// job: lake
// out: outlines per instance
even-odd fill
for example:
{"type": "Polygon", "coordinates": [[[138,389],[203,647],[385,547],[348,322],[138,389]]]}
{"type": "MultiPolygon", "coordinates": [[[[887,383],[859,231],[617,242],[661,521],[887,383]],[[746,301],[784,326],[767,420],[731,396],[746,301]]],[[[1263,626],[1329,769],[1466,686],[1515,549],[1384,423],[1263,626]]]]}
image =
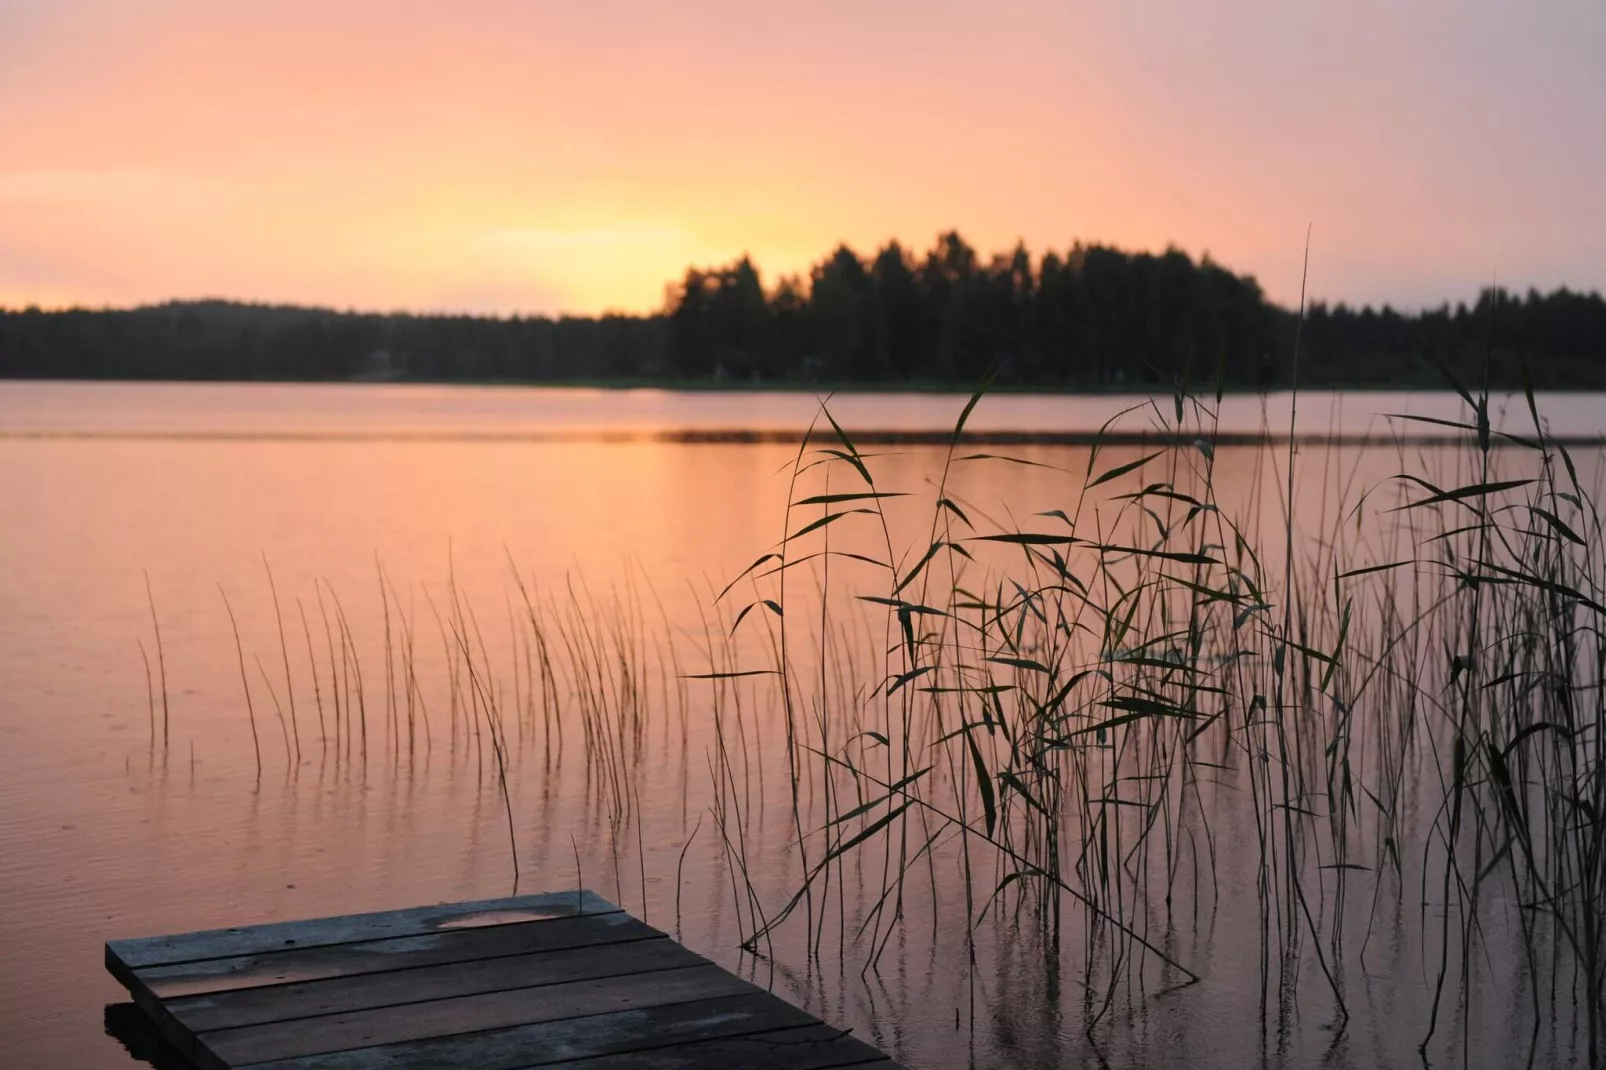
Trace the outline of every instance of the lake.
{"type": "MultiPolygon", "coordinates": [[[[1455,827],[1468,853],[1442,881],[1447,723],[1471,739],[1451,626],[1389,623],[1436,596],[1422,569],[1359,570],[1437,553],[1438,506],[1386,513],[1442,489],[1495,480],[1474,445],[1397,440],[1456,429],[1385,414],[1471,421],[1455,395],[1301,395],[1299,448],[1290,484],[1286,448],[1120,445],[961,446],[956,452],[886,440],[951,430],[965,397],[858,393],[829,401],[838,423],[873,439],[792,476],[818,401],[805,393],[623,391],[409,385],[141,384],[0,382],[0,923],[0,1029],[10,1066],[126,1067],[132,1059],[102,1028],[103,1007],[124,997],[100,964],[105,939],[503,895],[520,892],[591,886],[706,955],[918,1066],[1417,1066],[1424,1036],[1431,1066],[1588,1066],[1589,1022],[1570,995],[1599,964],[1562,947],[1601,941],[1532,918],[1536,881],[1574,865],[1560,816],[1545,847],[1502,832],[1500,803],[1455,827]],[[1273,586],[1235,595],[1221,634],[1278,622],[1284,568],[1315,612],[1297,645],[1274,627],[1236,653],[1136,643],[1190,632],[1189,605],[1111,590],[1160,566],[1185,596],[1194,557],[1232,559],[1273,586]],[[1041,696],[1046,654],[1165,676],[1165,688],[1088,700],[1108,715],[1020,749],[998,696],[1041,696]],[[1220,734],[1166,735],[1157,725],[1200,716],[1200,689],[1167,668],[1176,656],[1243,664],[1263,654],[1280,682],[1292,655],[1310,729],[1234,707],[1220,734]],[[1091,550],[1114,561],[1074,597],[1104,609],[1097,627],[1063,623],[1046,602],[1004,582],[1091,550]],[[1152,548],[1217,515],[1267,550],[1250,566],[1229,536],[1180,552],[1152,548]],[[942,636],[933,585],[977,611],[983,642],[942,636]],[[776,574],[754,561],[815,520],[796,552],[833,551],[776,574]],[[812,893],[747,952],[739,946],[780,914],[813,868],[812,893]],[[979,790],[970,767],[1025,753],[979,790]],[[1352,648],[1394,682],[1374,684],[1346,661],[1352,648]],[[878,827],[917,779],[925,796],[878,827]],[[1206,468],[1214,498],[1184,515],[1206,468]],[[1166,501],[1139,512],[1165,464],[1166,501]],[[947,687],[984,663],[992,684],[947,687]],[[869,559],[890,560],[904,585],[887,584],[869,559]],[[1076,531],[1034,543],[1010,533],[1076,531]]],[[[1168,427],[1173,399],[1002,394],[983,398],[965,426],[981,436],[1091,433],[1128,406],[1125,429],[1168,427]]],[[[1600,448],[1575,444],[1563,466],[1511,442],[1490,454],[1503,481],[1568,477],[1593,495],[1606,468],[1600,448]]],[[[1606,395],[1540,395],[1547,433],[1579,441],[1606,431],[1606,395]]],[[[1287,431],[1290,397],[1229,396],[1205,422],[1223,432],[1287,431]]],[[[1514,766],[1548,731],[1535,719],[1519,741],[1491,722],[1477,730],[1514,766]]],[[[1560,504],[1552,512],[1557,552],[1585,554],[1596,537],[1560,504]]],[[[1526,400],[1492,399],[1493,431],[1533,437],[1526,400]]],[[[1566,758],[1598,770],[1597,734],[1572,729],[1566,758]]],[[[1559,776],[1545,750],[1533,782],[1559,776]]]]}

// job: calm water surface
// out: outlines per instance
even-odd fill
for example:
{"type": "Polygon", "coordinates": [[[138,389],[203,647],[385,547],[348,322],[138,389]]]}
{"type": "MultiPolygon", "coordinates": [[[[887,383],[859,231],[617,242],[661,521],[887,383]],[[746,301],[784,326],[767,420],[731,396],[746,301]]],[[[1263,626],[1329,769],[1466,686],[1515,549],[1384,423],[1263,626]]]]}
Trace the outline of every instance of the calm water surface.
{"type": "MultiPolygon", "coordinates": [[[[815,403],[800,394],[698,394],[445,387],[0,383],[0,948],[0,1062],[9,1067],[126,1067],[131,1060],[102,1030],[102,1007],[123,997],[100,964],[105,939],[509,894],[516,849],[523,892],[587,884],[682,938],[689,946],[882,1045],[913,1067],[1098,1065],[1173,1067],[1418,1066],[1431,965],[1414,888],[1384,896],[1370,958],[1346,977],[1353,1021],[1340,1032],[1316,985],[1262,1029],[1256,936],[1230,907],[1253,896],[1249,868],[1232,863],[1250,836],[1225,808],[1215,902],[1168,945],[1205,980],[1181,991],[1125,991],[1092,1042],[1082,1035],[1083,995],[1032,952],[1027,923],[989,930],[967,975],[957,921],[911,904],[909,926],[941,929],[938,941],[896,936],[876,973],[843,966],[833,945],[816,962],[785,932],[765,959],[741,954],[742,902],[708,816],[715,748],[739,750],[750,879],[767,905],[782,903],[796,883],[790,798],[777,721],[758,690],[726,695],[676,676],[724,668],[717,641],[731,614],[712,596],[780,536],[795,445],[666,443],[633,432],[802,429],[815,403]],[[512,833],[472,717],[474,684],[447,668],[455,634],[474,635],[487,691],[510,719],[512,833]],[[588,709],[558,632],[591,636],[585,661],[620,708],[588,709]],[[517,574],[550,628],[558,669],[544,698],[517,574]],[[359,739],[351,703],[360,691],[368,736],[359,739]],[[609,725],[605,741],[588,745],[587,723],[609,725]]],[[[955,495],[997,520],[1062,507],[1088,453],[1068,446],[1015,451],[1045,467],[995,466],[960,473],[955,495]]],[[[1488,1012],[1444,1026],[1432,1065],[1517,1066],[1528,1049],[1522,994],[1504,996],[1499,934],[1487,960],[1488,1012]]],[[[1333,529],[1336,494],[1382,484],[1403,465],[1398,448],[1304,450],[1295,508],[1313,532],[1333,529]]],[[[970,423],[976,430],[1089,431],[1137,398],[987,397],[970,423]]],[[[1453,396],[1315,395],[1300,400],[1302,428],[1386,434],[1386,411],[1464,419],[1453,396]]],[[[850,429],[941,431],[951,426],[964,399],[929,395],[841,396],[832,408],[850,429]]],[[[1266,452],[1222,451],[1220,492],[1277,529],[1279,470],[1266,452]]],[[[944,451],[886,448],[877,463],[885,484],[930,495],[944,451]]],[[[1600,433],[1606,397],[1542,398],[1556,434],[1600,433]]],[[[1239,397],[1223,404],[1223,430],[1286,424],[1288,399],[1239,397]]],[[[919,543],[930,516],[914,509],[892,516],[900,545],[919,543]]],[[[1566,1035],[1549,1038],[1541,1065],[1583,1066],[1566,1035]]],[[[1519,402],[1495,411],[1516,432],[1528,417],[1519,402]]]]}

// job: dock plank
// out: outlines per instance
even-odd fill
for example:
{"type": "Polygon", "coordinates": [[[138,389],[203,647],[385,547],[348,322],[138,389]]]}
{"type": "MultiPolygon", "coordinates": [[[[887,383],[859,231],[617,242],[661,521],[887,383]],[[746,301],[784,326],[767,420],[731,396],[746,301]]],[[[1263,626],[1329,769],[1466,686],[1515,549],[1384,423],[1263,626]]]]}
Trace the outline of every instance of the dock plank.
{"type": "Polygon", "coordinates": [[[760,992],[582,1017],[342,1051],[291,1060],[250,1064],[250,1070],[531,1070],[551,1064],[637,1050],[660,1048],[817,1024],[810,1014],[767,993],[760,992]]]}
{"type": "Polygon", "coordinates": [[[200,1034],[201,1047],[215,1057],[213,1065],[231,1067],[247,1060],[264,1061],[319,1054],[387,1042],[423,1039],[436,1036],[598,1014],[608,1011],[653,1007],[679,1002],[760,991],[752,985],[710,964],[643,975],[614,977],[527,989],[519,989],[317,1018],[289,1020],[200,1034]]]}
{"type": "Polygon", "coordinates": [[[197,1033],[297,1018],[307,1018],[495,992],[616,976],[648,974],[666,969],[712,965],[707,960],[664,937],[613,947],[608,955],[599,955],[590,947],[451,964],[206,995],[166,1002],[166,1008],[180,1023],[197,1033]]]}
{"type": "Polygon", "coordinates": [[[129,990],[162,1046],[203,1070],[642,1070],[897,1068],[885,1054],[709,961],[589,891],[572,891],[108,942],[106,966],[129,990]]]}
{"type": "Polygon", "coordinates": [[[443,931],[423,936],[396,937],[320,947],[298,947],[227,958],[185,962],[135,969],[133,973],[155,997],[165,1000],[337,977],[352,977],[412,968],[660,938],[666,935],[621,911],[545,921],[443,931]]]}
{"type": "Polygon", "coordinates": [[[886,1068],[892,1065],[880,1051],[823,1023],[794,1029],[780,1030],[647,1050],[641,1050],[545,1064],[539,1070],[693,1070],[715,1066],[723,1070],[834,1070],[838,1068],[886,1068]]]}
{"type": "Polygon", "coordinates": [[[384,936],[415,936],[477,924],[506,924],[620,911],[618,907],[590,892],[568,891],[300,921],[291,921],[109,942],[106,949],[129,969],[175,963],[256,954],[293,947],[312,947],[356,942],[384,936]]]}

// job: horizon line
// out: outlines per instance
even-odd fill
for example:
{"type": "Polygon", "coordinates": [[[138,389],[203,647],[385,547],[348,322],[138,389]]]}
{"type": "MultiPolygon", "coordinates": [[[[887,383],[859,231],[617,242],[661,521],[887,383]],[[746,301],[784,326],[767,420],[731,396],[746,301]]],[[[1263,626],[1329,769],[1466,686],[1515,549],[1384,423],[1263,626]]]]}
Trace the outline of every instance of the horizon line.
{"type": "MultiPolygon", "coordinates": [[[[515,310],[493,311],[443,307],[391,307],[324,304],[291,300],[210,295],[189,297],[179,296],[141,302],[92,304],[87,302],[13,304],[0,299],[0,315],[42,314],[53,315],[76,313],[99,314],[137,313],[181,307],[220,306],[271,311],[418,319],[443,318],[492,321],[547,320],[659,319],[669,316],[669,309],[635,310],[608,307],[595,312],[515,310]]],[[[1306,313],[1317,307],[1330,311],[1342,307],[1354,313],[1367,310],[1411,316],[1471,306],[1492,290],[1518,299],[1531,293],[1546,297],[1562,294],[1606,300],[1606,290],[1563,283],[1547,289],[1532,284],[1522,288],[1492,284],[1481,287],[1471,299],[1442,297],[1437,303],[1353,302],[1349,300],[1319,297],[1306,299],[1306,313]]],[[[1296,316],[1299,310],[1263,296],[1266,306],[1296,316]]]]}

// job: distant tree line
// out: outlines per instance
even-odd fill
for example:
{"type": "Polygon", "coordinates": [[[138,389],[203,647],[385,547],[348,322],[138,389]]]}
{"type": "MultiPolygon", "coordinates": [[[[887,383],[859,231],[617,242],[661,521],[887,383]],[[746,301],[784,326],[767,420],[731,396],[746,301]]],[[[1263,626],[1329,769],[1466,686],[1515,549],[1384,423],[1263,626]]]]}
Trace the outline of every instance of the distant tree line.
{"type": "Polygon", "coordinates": [[[782,379],[795,375],[829,380],[975,382],[994,369],[1004,381],[1072,385],[1100,385],[1172,378],[1190,371],[1253,384],[1275,360],[1277,317],[1255,281],[1173,249],[1157,256],[1086,245],[1034,259],[1023,246],[985,262],[958,234],[948,233],[921,258],[892,241],[867,261],[843,245],[812,269],[808,278],[784,277],[767,293],[748,258],[714,271],[690,270],[670,299],[670,363],[683,375],[696,377],[719,373],[739,378],[782,379]]]}
{"type": "Polygon", "coordinates": [[[48,378],[263,380],[340,380],[369,377],[448,381],[546,381],[668,375],[661,359],[667,325],[662,317],[619,316],[510,318],[353,313],[319,309],[208,301],[172,303],[126,310],[0,311],[0,376],[48,378]]]}
{"type": "MultiPolygon", "coordinates": [[[[1606,303],[1599,292],[1582,293],[1561,288],[1545,295],[1531,288],[1524,296],[1501,288],[1486,288],[1471,306],[1464,303],[1406,314],[1385,306],[1380,310],[1317,303],[1308,309],[1301,335],[1301,379],[1315,384],[1408,385],[1443,385],[1446,368],[1463,384],[1519,389],[1529,380],[1536,389],[1606,389],[1606,303]]],[[[1290,333],[1294,315],[1280,311],[1284,336],[1290,333]]]]}
{"type": "Polygon", "coordinates": [[[1267,300],[1254,279],[1173,248],[1156,255],[1083,244],[1035,257],[1023,246],[985,260],[956,233],[947,233],[921,256],[892,241],[868,259],[842,245],[803,276],[784,276],[768,287],[749,257],[718,268],[693,268],[667,289],[665,307],[658,315],[548,318],[373,314],[207,301],[118,310],[0,311],[0,377],[307,380],[394,378],[439,381],[654,381],[667,383],[969,385],[992,372],[1001,384],[1059,389],[1114,389],[1180,382],[1244,388],[1289,386],[1297,333],[1300,383],[1312,386],[1440,386],[1443,366],[1467,383],[1517,387],[1529,371],[1537,388],[1606,388],[1606,303],[1599,293],[1484,291],[1474,303],[1415,312],[1315,304],[1304,318],[1267,300]]]}

